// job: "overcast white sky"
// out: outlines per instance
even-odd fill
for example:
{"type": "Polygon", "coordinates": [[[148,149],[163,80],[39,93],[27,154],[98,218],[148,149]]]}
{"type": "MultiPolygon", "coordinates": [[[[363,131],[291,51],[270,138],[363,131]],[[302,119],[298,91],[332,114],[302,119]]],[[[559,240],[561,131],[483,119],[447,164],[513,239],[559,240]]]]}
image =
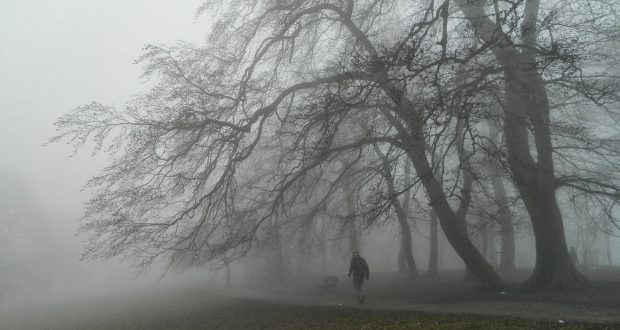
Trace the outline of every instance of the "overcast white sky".
{"type": "Polygon", "coordinates": [[[53,122],[64,113],[77,106],[96,101],[120,107],[129,96],[145,89],[140,76],[140,67],[132,63],[140,54],[143,45],[147,43],[171,44],[178,40],[201,42],[207,31],[208,18],[194,19],[195,10],[204,0],[53,0],[0,0],[0,168],[15,168],[33,184],[41,199],[52,210],[78,212],[87,195],[79,191],[88,178],[96,173],[105,158],[90,158],[87,150],[72,158],[68,157],[71,152],[70,147],[59,144],[41,147],[55,133],[53,122]]]}

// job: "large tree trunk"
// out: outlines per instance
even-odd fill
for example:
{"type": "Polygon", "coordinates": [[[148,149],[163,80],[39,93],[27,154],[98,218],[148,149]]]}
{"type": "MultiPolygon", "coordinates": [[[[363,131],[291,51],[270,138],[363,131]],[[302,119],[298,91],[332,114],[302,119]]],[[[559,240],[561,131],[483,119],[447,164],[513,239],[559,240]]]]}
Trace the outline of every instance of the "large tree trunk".
{"type": "MultiPolygon", "coordinates": [[[[451,207],[441,184],[435,177],[426,155],[427,151],[423,115],[420,107],[415,105],[406,95],[406,87],[398,85],[390,76],[388,68],[377,61],[370,78],[376,82],[387,96],[394,102],[395,107],[389,109],[383,108],[379,109],[396,130],[407,154],[411,160],[417,175],[425,189],[433,209],[437,215],[441,226],[448,241],[463,260],[483,283],[492,287],[500,287],[504,285],[502,280],[474,246],[469,238],[464,217],[460,211],[462,207],[456,213],[451,207]]],[[[373,59],[380,60],[379,54],[363,32],[347,17],[341,14],[340,18],[355,37],[360,41],[360,45],[365,48],[373,59]]],[[[448,11],[445,5],[443,11],[444,23],[448,18],[448,11]]],[[[444,43],[447,38],[445,34],[446,24],[444,24],[444,43]]],[[[468,205],[469,201],[460,205],[468,205]]]]}
{"type": "Polygon", "coordinates": [[[431,205],[437,216],[442,229],[446,237],[454,249],[481,282],[489,286],[498,288],[503,286],[503,282],[501,279],[472,243],[468,235],[465,220],[461,215],[453,211],[447,200],[441,184],[434,177],[433,172],[429,165],[423,150],[420,150],[415,146],[421,143],[414,143],[408,150],[416,171],[420,177],[431,202],[431,205]]]}
{"type": "Polygon", "coordinates": [[[536,241],[536,252],[537,258],[534,270],[527,284],[533,287],[567,288],[577,286],[587,281],[577,270],[571,260],[566,243],[562,216],[556,198],[551,139],[548,123],[549,118],[548,114],[549,108],[546,92],[541,78],[534,72],[525,70],[532,64],[526,59],[514,57],[505,71],[506,91],[505,120],[505,132],[510,165],[518,189],[530,216],[536,241]],[[532,125],[537,155],[537,164],[532,158],[529,147],[527,125],[524,121],[528,116],[532,125]]]}
{"type": "Polygon", "coordinates": [[[530,61],[520,60],[517,56],[505,70],[506,92],[505,117],[505,132],[510,166],[518,189],[530,216],[536,241],[536,254],[537,258],[533,273],[527,283],[530,287],[541,288],[569,288],[579,286],[588,281],[576,269],[570,257],[566,242],[562,216],[556,199],[551,137],[549,126],[549,105],[542,78],[532,70],[528,72],[525,68],[532,67],[530,61]],[[529,117],[533,128],[537,157],[537,164],[532,158],[529,147],[527,125],[524,121],[525,116],[529,117]]]}
{"type": "Polygon", "coordinates": [[[533,201],[532,196],[528,196],[528,205],[527,207],[531,217],[536,240],[536,262],[533,273],[526,283],[530,286],[537,288],[571,288],[580,286],[588,281],[577,271],[569,255],[563,231],[564,231],[561,215],[554,196],[549,196],[552,194],[547,193],[536,196],[549,203],[545,205],[537,201],[533,201]]]}
{"type": "MultiPolygon", "coordinates": [[[[384,89],[392,99],[400,104],[398,116],[406,122],[407,128],[403,127],[398,120],[394,119],[393,115],[384,113],[388,119],[394,124],[406,145],[406,151],[423,186],[429,198],[431,206],[439,219],[439,223],[447,239],[458,254],[481,282],[486,285],[497,288],[501,287],[505,284],[472,243],[468,235],[465,216],[469,203],[469,198],[463,198],[459,209],[455,212],[450,205],[444,192],[442,185],[435,176],[435,172],[430,165],[426,155],[426,148],[423,125],[423,121],[412,102],[404,96],[402,91],[386,82],[384,89]]],[[[468,195],[467,191],[462,191],[464,196],[468,195]]]]}
{"type": "Polygon", "coordinates": [[[492,50],[504,72],[505,92],[504,116],[505,120],[504,129],[508,155],[508,162],[518,190],[530,215],[535,236],[537,258],[534,270],[527,283],[530,287],[541,288],[568,288],[581,285],[587,281],[577,270],[571,261],[565,239],[563,221],[556,198],[551,136],[549,128],[549,104],[544,83],[537,69],[533,52],[536,47],[537,32],[535,23],[538,15],[539,0],[527,0],[524,12],[522,43],[526,46],[520,51],[514,47],[510,37],[492,22],[485,13],[483,0],[455,0],[478,36],[492,45],[492,50]],[[537,158],[535,162],[531,153],[528,128],[531,124],[537,158]]]}

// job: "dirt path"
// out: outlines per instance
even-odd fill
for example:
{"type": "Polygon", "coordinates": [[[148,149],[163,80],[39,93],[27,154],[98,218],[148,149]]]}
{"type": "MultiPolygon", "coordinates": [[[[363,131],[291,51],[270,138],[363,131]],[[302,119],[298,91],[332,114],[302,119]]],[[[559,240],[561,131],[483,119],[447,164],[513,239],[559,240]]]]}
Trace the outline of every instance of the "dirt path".
{"type": "Polygon", "coordinates": [[[269,290],[243,289],[219,289],[216,293],[224,296],[286,304],[356,308],[374,310],[407,310],[444,314],[461,314],[506,316],[530,319],[559,321],[571,321],[620,324],[620,287],[619,283],[611,283],[588,290],[558,293],[488,292],[442,284],[430,284],[425,282],[414,285],[387,283],[375,284],[367,289],[366,300],[363,304],[356,303],[351,289],[344,285],[336,292],[320,294],[311,289],[301,289],[297,287],[277,288],[269,290]]]}

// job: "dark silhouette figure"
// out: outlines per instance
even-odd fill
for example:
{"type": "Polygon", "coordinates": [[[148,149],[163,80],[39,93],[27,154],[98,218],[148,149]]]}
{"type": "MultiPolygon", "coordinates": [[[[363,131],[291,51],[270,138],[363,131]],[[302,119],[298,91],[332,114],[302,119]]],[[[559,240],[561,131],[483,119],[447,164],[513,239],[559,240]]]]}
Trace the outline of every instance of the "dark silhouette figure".
{"type": "Polygon", "coordinates": [[[364,296],[362,290],[362,286],[365,278],[367,281],[369,278],[369,268],[364,258],[361,257],[358,252],[353,252],[350,264],[348,275],[350,278],[353,273],[353,286],[360,304],[364,301],[364,296]]]}

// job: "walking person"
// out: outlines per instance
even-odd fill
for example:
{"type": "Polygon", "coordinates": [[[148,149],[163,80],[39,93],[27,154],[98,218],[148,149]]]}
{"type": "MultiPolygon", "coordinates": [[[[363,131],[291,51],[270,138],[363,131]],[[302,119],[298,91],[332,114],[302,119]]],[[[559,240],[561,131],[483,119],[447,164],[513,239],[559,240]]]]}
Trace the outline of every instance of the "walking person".
{"type": "Polygon", "coordinates": [[[358,301],[362,304],[364,300],[364,296],[362,291],[362,287],[364,280],[369,280],[369,268],[364,258],[361,257],[358,252],[353,252],[352,258],[351,258],[348,276],[350,277],[353,273],[353,286],[357,296],[358,301]]]}

